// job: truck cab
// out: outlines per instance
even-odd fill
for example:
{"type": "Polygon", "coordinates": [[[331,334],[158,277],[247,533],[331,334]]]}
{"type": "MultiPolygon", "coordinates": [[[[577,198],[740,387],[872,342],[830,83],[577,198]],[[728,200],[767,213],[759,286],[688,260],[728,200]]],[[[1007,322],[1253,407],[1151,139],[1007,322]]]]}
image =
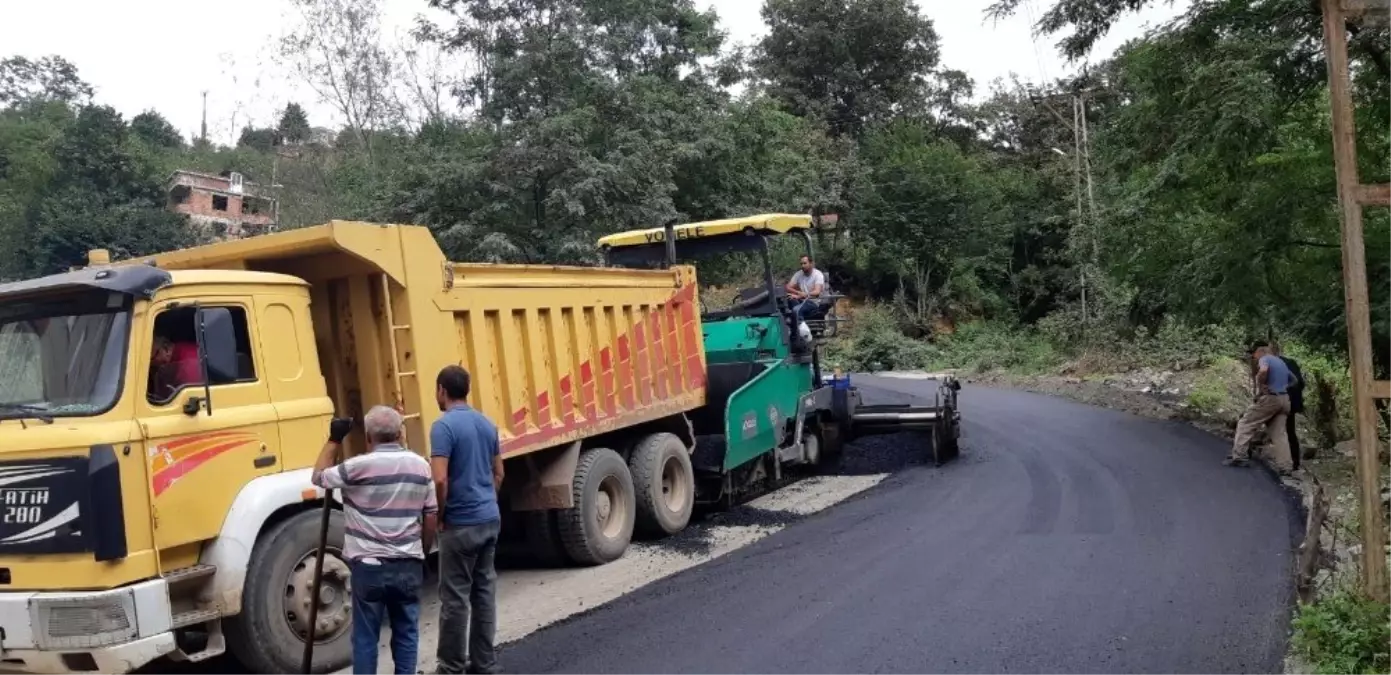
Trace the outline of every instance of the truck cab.
{"type": "MultiPolygon", "coordinates": [[[[0,287],[0,431],[5,439],[0,463],[0,667],[37,671],[125,671],[176,651],[193,657],[221,638],[217,630],[185,631],[238,609],[241,595],[208,584],[219,560],[202,549],[226,529],[230,506],[248,483],[312,461],[332,412],[308,320],[309,294],[306,282],[283,274],[243,271],[168,271],[149,265],[99,266],[0,287]]],[[[221,548],[254,545],[252,541],[220,541],[221,548]]]]}

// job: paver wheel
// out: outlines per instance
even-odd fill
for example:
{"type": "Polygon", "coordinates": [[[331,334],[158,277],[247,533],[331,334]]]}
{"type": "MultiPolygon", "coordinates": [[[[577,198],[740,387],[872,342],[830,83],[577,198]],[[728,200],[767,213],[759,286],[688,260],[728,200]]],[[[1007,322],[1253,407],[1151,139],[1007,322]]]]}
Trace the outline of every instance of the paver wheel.
{"type": "Polygon", "coordinates": [[[653,536],[672,535],[684,529],[689,522],[694,506],[694,474],[688,449],[675,434],[662,432],[645,437],[634,448],[628,463],[636,495],[636,526],[640,533],[653,536]]]}
{"type": "Polygon", "coordinates": [[[557,512],[557,524],[565,551],[574,562],[586,565],[602,564],[621,557],[630,542],[636,518],[633,481],[627,465],[615,451],[605,448],[590,448],[581,453],[572,483],[574,507],[557,512]]]}
{"type": "Polygon", "coordinates": [[[946,409],[946,419],[933,426],[929,440],[929,455],[936,465],[940,465],[957,457],[959,453],[959,435],[957,427],[951,417],[951,409],[946,409]]]}
{"type": "Polygon", "coordinates": [[[822,474],[834,474],[839,470],[843,456],[844,444],[840,428],[836,423],[823,419],[818,422],[816,429],[820,441],[815,466],[816,472],[822,474]]]}
{"type": "MultiPolygon", "coordinates": [[[[224,623],[229,648],[233,655],[253,673],[300,672],[304,642],[309,633],[308,612],[322,511],[316,508],[292,516],[263,534],[255,545],[247,571],[241,612],[224,623]]],[[[334,511],[331,515],[329,534],[314,634],[316,642],[312,672],[325,673],[341,670],[351,664],[351,590],[349,569],[342,555],[344,529],[342,512],[334,511]]]]}

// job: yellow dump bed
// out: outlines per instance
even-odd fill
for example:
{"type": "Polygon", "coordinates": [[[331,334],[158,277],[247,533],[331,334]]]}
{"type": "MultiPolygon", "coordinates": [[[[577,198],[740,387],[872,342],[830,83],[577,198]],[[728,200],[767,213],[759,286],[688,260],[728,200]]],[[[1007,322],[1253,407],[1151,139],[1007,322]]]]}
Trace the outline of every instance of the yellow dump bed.
{"type": "Polygon", "coordinates": [[[357,417],[372,404],[395,404],[407,417],[407,442],[417,450],[427,449],[429,425],[436,419],[435,376],[444,365],[461,364],[474,376],[470,402],[499,426],[504,455],[517,455],[698,408],[705,401],[705,358],[698,318],[694,267],[681,266],[660,270],[448,263],[429,231],[422,227],[333,221],[329,224],[161,254],[152,259],[165,269],[227,269],[277,272],[302,278],[311,285],[314,329],[324,373],[338,414],[357,417]]]}

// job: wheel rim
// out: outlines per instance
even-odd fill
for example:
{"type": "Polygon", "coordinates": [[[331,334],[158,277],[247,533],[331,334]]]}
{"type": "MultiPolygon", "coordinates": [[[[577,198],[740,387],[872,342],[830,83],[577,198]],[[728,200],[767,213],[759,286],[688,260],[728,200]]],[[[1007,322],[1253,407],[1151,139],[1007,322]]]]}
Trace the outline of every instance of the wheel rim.
{"type": "Polygon", "coordinates": [[[619,537],[626,525],[627,517],[627,512],[622,485],[616,476],[607,476],[600,482],[596,502],[596,513],[598,521],[599,529],[603,536],[610,539],[619,537]]]}
{"type": "MultiPolygon", "coordinates": [[[[313,634],[316,643],[332,642],[347,632],[351,625],[351,590],[350,571],[339,550],[330,547],[326,552],[313,634]]],[[[298,561],[292,569],[286,582],[285,618],[292,632],[303,641],[310,635],[309,617],[316,552],[312,550],[298,561]]]]}
{"type": "Polygon", "coordinates": [[[673,513],[680,513],[684,508],[688,500],[688,484],[685,467],[676,456],[668,456],[663,464],[661,478],[662,501],[666,509],[673,513]]]}

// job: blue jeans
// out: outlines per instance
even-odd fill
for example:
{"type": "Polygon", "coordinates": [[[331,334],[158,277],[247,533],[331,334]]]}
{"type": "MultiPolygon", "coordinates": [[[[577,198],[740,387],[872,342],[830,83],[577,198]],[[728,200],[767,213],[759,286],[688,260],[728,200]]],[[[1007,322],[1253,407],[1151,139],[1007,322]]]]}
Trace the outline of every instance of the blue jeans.
{"type": "Polygon", "coordinates": [[[794,316],[799,323],[805,320],[805,316],[813,312],[819,308],[818,300],[814,299],[806,299],[799,303],[794,308],[794,316]]]}
{"type": "Polygon", "coordinates": [[[377,566],[358,561],[351,562],[353,673],[377,673],[379,638],[384,619],[389,619],[391,630],[391,649],[395,674],[415,675],[419,639],[418,626],[420,594],[424,578],[424,561],[417,559],[385,559],[377,566]]]}

